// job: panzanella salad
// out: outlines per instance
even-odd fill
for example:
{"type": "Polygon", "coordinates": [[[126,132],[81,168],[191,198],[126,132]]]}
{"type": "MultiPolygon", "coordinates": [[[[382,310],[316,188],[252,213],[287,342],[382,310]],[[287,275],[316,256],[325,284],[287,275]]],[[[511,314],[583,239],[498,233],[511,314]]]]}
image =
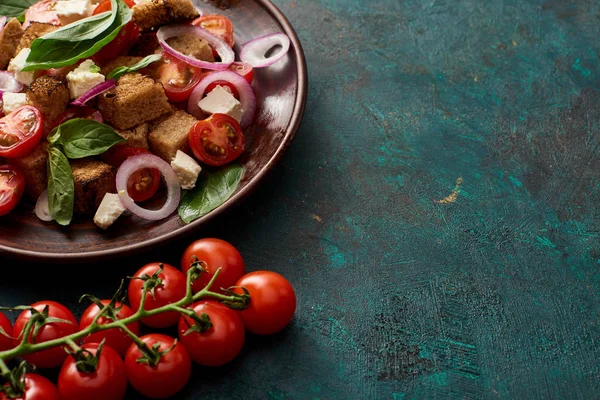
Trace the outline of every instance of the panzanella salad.
{"type": "Polygon", "coordinates": [[[0,9],[0,216],[10,213],[25,196],[36,202],[35,213],[42,220],[68,226],[75,215],[89,215],[100,228],[107,229],[127,210],[140,219],[161,220],[177,211],[184,222],[191,222],[216,208],[233,195],[245,171],[234,161],[243,153],[245,145],[244,129],[252,123],[257,105],[253,85],[253,68],[267,67],[287,54],[291,41],[284,33],[277,33],[257,38],[245,43],[237,56],[234,52],[234,29],[230,20],[221,14],[201,15],[190,0],[2,0],[0,9]]]}

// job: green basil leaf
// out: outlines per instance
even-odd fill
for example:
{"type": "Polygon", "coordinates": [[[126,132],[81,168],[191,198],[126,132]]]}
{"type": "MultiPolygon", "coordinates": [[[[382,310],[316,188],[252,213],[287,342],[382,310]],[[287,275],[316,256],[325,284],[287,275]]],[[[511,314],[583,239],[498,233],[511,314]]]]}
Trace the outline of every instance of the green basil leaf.
{"type": "Polygon", "coordinates": [[[105,152],[114,145],[125,141],[125,139],[118,135],[112,127],[95,121],[79,118],[70,120],[61,125],[52,132],[48,139],[52,145],[60,147],[69,159],[76,159],[98,155],[105,152]]]}
{"type": "Polygon", "coordinates": [[[37,39],[32,44],[30,53],[23,71],[43,70],[72,65],[82,59],[92,56],[115,38],[121,30],[132,18],[132,10],[121,0],[111,0],[113,11],[104,13],[81,20],[37,39]]]}
{"type": "Polygon", "coordinates": [[[20,16],[25,13],[28,8],[40,0],[3,0],[0,4],[0,15],[10,17],[16,17],[20,16]]]}
{"type": "Polygon", "coordinates": [[[207,214],[225,202],[236,190],[244,174],[244,167],[237,165],[231,165],[208,175],[198,182],[196,188],[186,194],[181,201],[178,210],[179,215],[184,222],[189,223],[207,214]]]}
{"type": "Polygon", "coordinates": [[[70,224],[73,215],[74,201],[74,184],[72,172],[69,162],[65,155],[57,148],[50,146],[48,149],[49,158],[48,159],[48,202],[50,214],[59,224],[65,226],[70,224]]]}
{"type": "Polygon", "coordinates": [[[122,66],[115,68],[112,72],[108,74],[106,78],[111,79],[118,80],[123,74],[134,72],[146,67],[153,63],[162,59],[162,54],[154,54],[146,57],[137,63],[130,67],[122,66]]]}

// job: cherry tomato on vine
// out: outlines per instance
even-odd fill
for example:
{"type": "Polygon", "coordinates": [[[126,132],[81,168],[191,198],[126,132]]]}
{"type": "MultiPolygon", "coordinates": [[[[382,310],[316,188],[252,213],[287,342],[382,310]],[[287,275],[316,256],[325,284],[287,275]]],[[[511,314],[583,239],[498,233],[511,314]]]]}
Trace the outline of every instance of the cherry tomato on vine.
{"type": "Polygon", "coordinates": [[[147,363],[137,361],[144,355],[135,344],[131,345],[125,357],[125,366],[128,379],[132,386],[139,392],[147,397],[156,398],[167,398],[179,392],[187,383],[191,375],[191,360],[187,350],[182,343],[178,342],[173,338],[162,334],[152,333],[140,338],[150,349],[159,342],[159,351],[164,352],[170,349],[167,353],[162,355],[157,365],[151,366],[147,363]]]}
{"type": "Polygon", "coordinates": [[[192,25],[198,26],[206,30],[225,41],[230,47],[234,47],[234,30],[232,22],[226,16],[215,14],[209,14],[200,17],[193,21],[192,25]]]}
{"type": "MultiPolygon", "coordinates": [[[[255,271],[245,275],[237,282],[235,286],[244,287],[249,291],[251,297],[249,307],[240,312],[242,319],[247,330],[256,334],[265,335],[273,334],[280,331],[288,325],[292,319],[296,308],[296,298],[294,290],[289,281],[279,274],[269,271],[255,271]]],[[[243,292],[239,287],[232,291],[242,294],[243,292]]]]}
{"type": "MultiPolygon", "coordinates": [[[[51,322],[44,325],[40,328],[34,339],[33,337],[33,331],[30,333],[29,342],[40,343],[70,335],[78,331],[78,324],[76,319],[72,312],[65,306],[55,301],[41,301],[30,305],[41,314],[47,306],[48,308],[48,317],[52,317],[62,319],[69,322],[51,322]]],[[[62,345],[56,347],[25,355],[21,358],[40,368],[51,368],[59,366],[65,359],[67,355],[62,345]]],[[[32,316],[31,310],[24,310],[17,318],[14,325],[13,336],[15,339],[15,344],[18,344],[22,337],[22,333],[25,326],[32,316]]]]}
{"type": "MultiPolygon", "coordinates": [[[[83,339],[83,343],[99,343],[106,338],[105,344],[116,351],[119,355],[123,356],[132,342],[131,336],[117,328],[100,331],[91,334],[83,339]]],[[[80,330],[83,330],[89,326],[101,309],[95,304],[91,304],[84,312],[80,321],[80,330]]],[[[122,320],[133,315],[133,311],[126,305],[116,302],[115,307],[120,309],[116,314],[117,318],[122,320]]],[[[137,335],[139,332],[139,324],[137,321],[127,324],[127,328],[137,335]]],[[[102,315],[97,322],[100,325],[105,325],[114,321],[102,315]]],[[[103,305],[109,304],[111,300],[100,300],[103,305]]]]}
{"type": "MultiPolygon", "coordinates": [[[[144,280],[140,279],[146,275],[152,277],[162,267],[162,272],[158,275],[158,279],[152,279],[155,283],[155,287],[146,294],[145,310],[150,310],[174,303],[182,299],[186,293],[186,278],[181,271],[170,265],[161,263],[150,263],[139,269],[131,280],[128,287],[128,296],[131,308],[137,310],[141,303],[144,284],[144,280]]],[[[156,328],[165,328],[177,324],[180,314],[176,311],[170,311],[142,319],[141,322],[146,325],[156,328]]]]}
{"type": "Polygon", "coordinates": [[[195,157],[201,162],[213,166],[222,166],[234,160],[243,153],[245,145],[245,137],[239,124],[236,120],[228,115],[216,113],[205,119],[197,122],[191,129],[189,136],[189,143],[195,157]]]}
{"type": "MultiPolygon", "coordinates": [[[[24,380],[24,387],[25,391],[23,395],[15,398],[10,398],[12,400],[62,400],[59,392],[56,386],[48,379],[40,375],[33,373],[26,373],[24,380]]],[[[0,400],[6,400],[10,399],[4,393],[0,393],[0,400]]]]}
{"type": "Polygon", "coordinates": [[[36,107],[29,105],[23,105],[4,117],[0,119],[0,157],[12,158],[16,158],[24,156],[31,152],[38,144],[42,138],[44,123],[44,119],[41,113],[36,107]]]}
{"type": "MultiPolygon", "coordinates": [[[[3,216],[9,213],[17,206],[23,195],[25,187],[25,176],[22,170],[15,166],[9,164],[0,165],[0,216],[3,216]]],[[[0,343],[3,341],[0,337],[0,343]]]]}
{"type": "MultiPolygon", "coordinates": [[[[122,28],[117,37],[91,57],[96,62],[102,64],[122,54],[134,45],[139,35],[139,29],[133,21],[131,21],[122,28]]],[[[97,15],[112,9],[111,2],[110,0],[103,0],[94,10],[93,15],[97,15]]],[[[132,0],[125,0],[125,2],[131,9],[136,3],[132,0]]]]}
{"type": "Polygon", "coordinates": [[[14,344],[12,337],[13,329],[12,325],[10,321],[6,316],[6,315],[0,312],[0,329],[4,331],[4,335],[0,330],[0,351],[4,351],[13,348],[14,344]]]}
{"type": "Polygon", "coordinates": [[[193,290],[195,293],[201,290],[207,285],[217,269],[222,268],[210,291],[221,292],[221,288],[226,289],[235,285],[238,279],[244,275],[245,269],[244,261],[238,250],[231,244],[221,239],[213,238],[205,238],[194,241],[184,251],[181,261],[181,268],[185,275],[190,268],[194,255],[200,260],[204,262],[203,266],[209,273],[202,273],[198,279],[193,283],[193,290]]]}
{"type": "Polygon", "coordinates": [[[176,103],[183,102],[189,99],[192,92],[204,75],[201,69],[196,68],[186,63],[180,61],[163,52],[163,63],[156,70],[154,74],[156,80],[162,83],[166,94],[169,100],[176,103]]]}
{"type": "Polygon", "coordinates": [[[194,321],[186,316],[182,316],[178,325],[179,338],[188,351],[192,360],[200,365],[209,366],[221,366],[231,361],[241,352],[245,339],[245,330],[243,322],[237,312],[216,301],[205,300],[193,304],[189,307],[200,316],[206,314],[210,319],[211,326],[205,331],[189,331],[194,325],[194,321]]]}
{"type": "MultiPolygon", "coordinates": [[[[69,356],[64,362],[59,373],[58,380],[58,387],[62,400],[104,400],[106,399],[117,400],[124,398],[127,387],[127,380],[125,366],[118,353],[106,344],[101,351],[95,371],[90,373],[80,372],[77,368],[76,360],[73,356],[69,356]]],[[[82,349],[89,351],[92,355],[96,355],[99,347],[99,343],[90,343],[82,346],[82,349]]]]}

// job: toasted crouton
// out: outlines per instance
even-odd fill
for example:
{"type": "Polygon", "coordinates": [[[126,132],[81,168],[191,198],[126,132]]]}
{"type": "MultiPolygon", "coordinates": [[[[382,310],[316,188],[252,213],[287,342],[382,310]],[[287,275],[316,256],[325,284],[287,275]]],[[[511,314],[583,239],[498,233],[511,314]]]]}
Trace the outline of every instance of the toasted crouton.
{"type": "Polygon", "coordinates": [[[26,48],[30,48],[34,40],[43,36],[58,29],[60,27],[58,26],[46,23],[32,22],[25,30],[16,49],[15,54],[18,54],[22,49],[26,48]]]}
{"type": "Polygon", "coordinates": [[[214,62],[213,50],[205,40],[189,34],[179,36],[167,39],[167,43],[176,50],[186,55],[190,55],[195,58],[203,61],[214,62]]]}
{"type": "Polygon", "coordinates": [[[124,56],[117,56],[117,57],[109,61],[102,66],[101,73],[106,76],[110,74],[114,70],[119,67],[125,66],[126,67],[130,67],[134,65],[143,59],[142,57],[124,56]]]}
{"type": "Polygon", "coordinates": [[[130,50],[129,53],[132,56],[137,56],[144,57],[158,52],[162,52],[162,48],[159,43],[155,32],[149,32],[138,37],[137,41],[130,50]]]}
{"type": "Polygon", "coordinates": [[[48,123],[55,121],[58,116],[66,110],[69,103],[69,90],[63,82],[53,77],[47,76],[41,76],[34,81],[27,89],[27,95],[28,103],[38,108],[45,118],[49,126],[52,124],[48,123]]]}
{"type": "Polygon", "coordinates": [[[4,27],[4,28],[0,34],[0,69],[6,69],[11,59],[18,53],[15,52],[23,34],[23,30],[21,24],[13,17],[4,27]]]}
{"type": "Polygon", "coordinates": [[[127,146],[131,147],[149,149],[148,141],[149,123],[144,123],[140,125],[129,130],[117,130],[117,134],[125,139],[127,141],[124,143],[119,143],[113,147],[122,146],[127,146]]]}
{"type": "Polygon", "coordinates": [[[116,172],[113,167],[100,161],[89,158],[75,160],[70,161],[73,175],[75,194],[74,209],[74,213],[82,215],[93,214],[101,202],[105,194],[109,192],[116,193],[115,183],[116,179],[116,172]]]}
{"type": "Polygon", "coordinates": [[[138,73],[129,73],[120,78],[116,87],[102,94],[98,100],[98,107],[105,121],[111,124],[118,129],[122,130],[126,130],[159,117],[172,111],[163,87],[160,83],[154,82],[151,78],[145,77],[138,73]]]}
{"type": "Polygon", "coordinates": [[[183,110],[178,110],[169,117],[151,129],[148,135],[149,144],[152,152],[169,163],[176,155],[178,149],[187,154],[191,154],[188,138],[191,128],[199,121],[183,110]]]}
{"type": "Polygon", "coordinates": [[[37,199],[42,192],[47,189],[47,171],[48,151],[47,153],[48,143],[44,141],[31,152],[25,156],[11,159],[11,162],[20,167],[24,174],[25,180],[25,186],[26,194],[33,199],[37,199]]]}
{"type": "Polygon", "coordinates": [[[157,28],[164,25],[182,22],[187,22],[199,17],[199,13],[195,8],[191,0],[153,0],[139,4],[133,6],[133,20],[140,29],[141,32],[149,31],[153,28],[157,28]]]}

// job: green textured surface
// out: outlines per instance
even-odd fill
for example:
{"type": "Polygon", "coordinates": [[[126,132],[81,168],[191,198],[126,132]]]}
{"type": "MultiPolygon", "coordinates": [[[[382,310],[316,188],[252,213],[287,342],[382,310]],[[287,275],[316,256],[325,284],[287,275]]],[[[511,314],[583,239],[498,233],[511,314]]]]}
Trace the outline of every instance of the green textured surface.
{"type": "MultiPolygon", "coordinates": [[[[229,366],[214,370],[198,369],[180,399],[402,399],[414,398],[597,399],[600,388],[599,346],[600,254],[599,232],[600,138],[600,4],[595,0],[578,1],[464,0],[298,1],[277,3],[300,35],[308,61],[310,89],[306,114],[299,134],[280,165],[255,195],[233,212],[197,235],[226,238],[240,249],[250,269],[271,269],[286,275],[295,286],[299,301],[295,321],[287,330],[271,338],[250,338],[241,357],[229,366]]],[[[47,296],[73,305],[82,291],[108,295],[121,276],[131,273],[148,260],[176,263],[187,239],[166,249],[105,266],[108,276],[90,283],[95,274],[88,266],[69,267],[75,276],[88,278],[78,288],[64,283],[65,269],[48,270],[30,265],[40,276],[32,291],[24,279],[31,275],[19,262],[8,266],[8,276],[0,282],[0,303],[31,302],[47,296]]]]}

